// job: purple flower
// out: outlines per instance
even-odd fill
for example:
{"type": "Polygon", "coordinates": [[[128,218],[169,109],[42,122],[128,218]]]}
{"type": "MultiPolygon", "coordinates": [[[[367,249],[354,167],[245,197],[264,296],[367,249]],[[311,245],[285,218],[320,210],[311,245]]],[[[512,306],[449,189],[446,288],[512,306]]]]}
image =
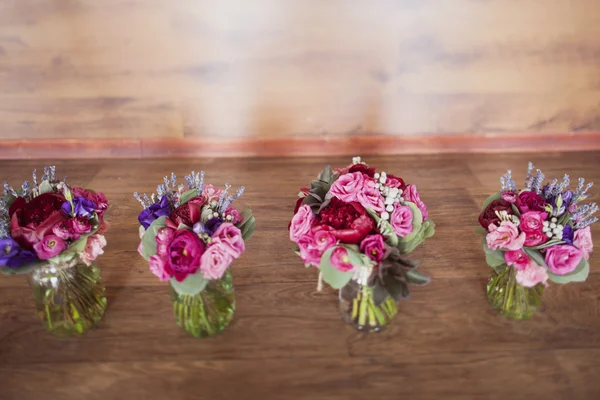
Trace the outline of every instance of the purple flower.
{"type": "Polygon", "coordinates": [[[34,253],[26,250],[22,250],[18,244],[11,238],[7,237],[8,238],[0,239],[0,266],[6,266],[14,268],[36,261],[36,257],[34,253]]]}
{"type": "Polygon", "coordinates": [[[95,211],[97,207],[96,203],[84,197],[73,197],[73,205],[68,201],[64,202],[60,208],[68,215],[72,216],[91,217],[95,211]]]}
{"type": "Polygon", "coordinates": [[[568,224],[564,225],[562,240],[566,242],[567,244],[572,245],[573,245],[573,241],[574,235],[573,228],[568,224]]]}
{"type": "Polygon", "coordinates": [[[214,218],[206,222],[205,227],[209,235],[212,236],[215,232],[222,224],[223,222],[221,218],[214,218]]]}
{"type": "Polygon", "coordinates": [[[8,267],[16,268],[34,262],[38,260],[36,256],[33,252],[26,250],[21,250],[18,254],[10,259],[7,264],[8,267]]]}
{"type": "Polygon", "coordinates": [[[142,226],[146,229],[151,225],[153,221],[163,216],[168,217],[171,213],[171,206],[167,197],[168,196],[163,196],[159,203],[152,204],[152,205],[140,213],[138,220],[142,226]]]}

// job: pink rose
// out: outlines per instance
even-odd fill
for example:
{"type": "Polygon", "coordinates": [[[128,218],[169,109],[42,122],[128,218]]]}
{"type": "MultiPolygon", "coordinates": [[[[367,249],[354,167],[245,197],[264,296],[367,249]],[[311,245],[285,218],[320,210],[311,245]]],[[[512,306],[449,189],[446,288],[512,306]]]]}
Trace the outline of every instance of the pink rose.
{"type": "Polygon", "coordinates": [[[375,188],[375,182],[370,180],[366,180],[362,190],[357,194],[356,199],[365,209],[370,209],[378,213],[381,213],[385,211],[384,199],[379,189],[375,188]]]}
{"type": "Polygon", "coordinates": [[[41,241],[37,243],[33,246],[36,253],[39,259],[43,260],[47,260],[54,257],[58,255],[68,247],[67,242],[55,235],[50,235],[43,237],[41,241]]]}
{"type": "Polygon", "coordinates": [[[405,200],[413,203],[417,205],[417,206],[421,212],[423,217],[423,221],[428,220],[428,212],[426,206],[421,199],[415,185],[411,184],[406,186],[406,190],[402,193],[405,200]]]}
{"type": "Polygon", "coordinates": [[[79,239],[80,235],[74,232],[72,225],[69,220],[62,220],[55,224],[52,229],[52,233],[57,236],[64,240],[68,240],[70,239],[74,241],[79,239]]]}
{"type": "Polygon", "coordinates": [[[156,236],[157,250],[157,254],[161,256],[168,256],[168,248],[175,234],[175,229],[164,227],[159,229],[156,236]]]}
{"type": "Polygon", "coordinates": [[[396,205],[394,210],[391,216],[390,222],[395,233],[400,237],[404,237],[411,233],[413,229],[412,224],[413,218],[413,214],[411,210],[408,206],[404,206],[396,205]]]}
{"type": "Polygon", "coordinates": [[[545,233],[541,232],[529,232],[531,233],[526,233],[526,238],[524,244],[525,247],[532,247],[540,245],[548,241],[549,239],[547,235],[545,233]]]}
{"type": "Polygon", "coordinates": [[[557,275],[564,275],[574,271],[583,257],[583,251],[571,245],[556,245],[546,249],[545,260],[550,270],[557,275]]]}
{"type": "Polygon", "coordinates": [[[319,230],[314,233],[314,245],[317,250],[321,252],[321,255],[318,256],[320,260],[322,253],[323,253],[328,249],[333,246],[337,244],[337,240],[333,234],[329,231],[323,230],[319,230]]]}
{"type": "Polygon", "coordinates": [[[149,258],[149,267],[150,271],[162,281],[166,281],[170,279],[170,275],[165,271],[165,267],[167,263],[167,259],[159,255],[155,255],[149,258]]]}
{"type": "Polygon", "coordinates": [[[342,175],[334,182],[330,189],[330,194],[347,203],[358,201],[357,195],[362,192],[365,185],[365,179],[362,172],[355,172],[342,175]]]}
{"type": "Polygon", "coordinates": [[[71,228],[74,233],[79,235],[89,233],[91,230],[91,223],[86,218],[82,217],[77,217],[70,220],[69,221],[71,228]]]}
{"type": "Polygon", "coordinates": [[[516,277],[515,277],[518,284],[524,287],[528,287],[529,288],[534,287],[538,284],[542,283],[542,284],[546,285],[548,280],[548,276],[546,268],[540,266],[532,262],[529,262],[524,269],[517,270],[516,277]]]}
{"type": "Polygon", "coordinates": [[[340,271],[345,272],[352,270],[355,267],[351,263],[346,249],[342,247],[338,247],[332,252],[330,260],[332,266],[340,271]]]}
{"type": "Polygon", "coordinates": [[[518,250],[523,247],[525,239],[525,233],[520,233],[515,225],[509,221],[501,221],[499,228],[492,224],[487,228],[491,230],[486,237],[488,247],[493,250],[501,249],[506,250],[518,250]]]}
{"type": "Polygon", "coordinates": [[[523,270],[527,268],[531,261],[531,260],[523,250],[517,250],[513,251],[507,251],[504,255],[505,261],[507,265],[512,266],[517,270],[523,270]]]}
{"type": "Polygon", "coordinates": [[[361,252],[362,252],[374,261],[378,262],[378,263],[382,261],[385,254],[385,247],[383,235],[377,234],[367,236],[361,243],[360,248],[361,252]]]}
{"type": "Polygon", "coordinates": [[[203,191],[202,197],[204,201],[205,204],[214,200],[216,201],[220,198],[219,197],[223,192],[223,190],[217,188],[210,184],[206,184],[203,191]]]}
{"type": "Polygon", "coordinates": [[[573,244],[575,246],[581,250],[585,259],[588,260],[590,255],[593,250],[593,244],[591,235],[591,231],[589,226],[575,231],[574,235],[573,244]]]}
{"type": "Polygon", "coordinates": [[[234,259],[239,258],[245,250],[245,244],[242,237],[241,231],[231,223],[222,223],[217,229],[212,238],[213,242],[212,247],[217,243],[222,244],[224,249],[227,250],[234,259]]]}
{"type": "Polygon", "coordinates": [[[300,256],[304,263],[317,267],[320,265],[322,255],[324,251],[320,250],[315,240],[315,235],[311,232],[310,232],[298,238],[297,244],[299,248],[300,256]]]}
{"type": "Polygon", "coordinates": [[[104,236],[95,234],[88,237],[86,245],[84,249],[80,254],[80,258],[85,264],[89,266],[98,256],[104,254],[103,248],[108,244],[104,236]]]}
{"type": "Polygon", "coordinates": [[[208,247],[202,256],[200,265],[200,269],[203,275],[207,279],[220,279],[231,264],[233,260],[228,246],[222,243],[217,243],[208,247]]]}
{"type": "Polygon", "coordinates": [[[313,224],[316,218],[312,210],[309,205],[303,205],[294,216],[291,223],[290,230],[290,238],[292,242],[297,242],[299,237],[306,235],[310,231],[313,224]]]}
{"type": "Polygon", "coordinates": [[[528,233],[538,232],[542,232],[543,227],[543,223],[548,217],[548,212],[533,211],[529,211],[522,214],[520,220],[520,224],[519,226],[522,231],[528,233]]]}

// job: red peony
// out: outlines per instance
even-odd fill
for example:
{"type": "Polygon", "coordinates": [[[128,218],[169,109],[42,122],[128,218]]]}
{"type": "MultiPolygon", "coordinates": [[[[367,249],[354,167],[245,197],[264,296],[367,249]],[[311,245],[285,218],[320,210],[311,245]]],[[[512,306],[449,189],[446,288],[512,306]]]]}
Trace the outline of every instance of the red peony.
{"type": "Polygon", "coordinates": [[[512,208],[510,203],[504,200],[493,200],[487,207],[484,211],[479,217],[479,222],[483,228],[487,230],[489,225],[492,224],[499,225],[500,220],[496,214],[496,211],[506,211],[509,215],[513,214],[512,208]]]}
{"type": "Polygon", "coordinates": [[[22,247],[29,250],[45,236],[52,233],[52,228],[60,221],[67,219],[67,217],[61,210],[62,204],[66,201],[65,197],[60,194],[52,193],[46,193],[33,198],[28,204],[23,197],[17,198],[11,205],[9,209],[11,237],[22,247]]]}
{"type": "Polygon", "coordinates": [[[373,220],[359,203],[346,203],[334,197],[326,208],[321,211],[320,216],[321,221],[313,227],[313,231],[321,229],[328,231],[338,240],[342,243],[353,244],[358,244],[367,236],[375,232],[375,224],[373,220]]]}
{"type": "Polygon", "coordinates": [[[176,225],[183,224],[187,225],[189,227],[193,227],[194,224],[200,221],[202,207],[204,202],[202,197],[196,197],[185,204],[181,205],[171,213],[170,218],[176,225]]]}
{"type": "Polygon", "coordinates": [[[525,213],[529,211],[545,211],[547,203],[540,195],[534,192],[529,191],[521,192],[517,198],[516,204],[518,208],[521,213],[525,213]]]}

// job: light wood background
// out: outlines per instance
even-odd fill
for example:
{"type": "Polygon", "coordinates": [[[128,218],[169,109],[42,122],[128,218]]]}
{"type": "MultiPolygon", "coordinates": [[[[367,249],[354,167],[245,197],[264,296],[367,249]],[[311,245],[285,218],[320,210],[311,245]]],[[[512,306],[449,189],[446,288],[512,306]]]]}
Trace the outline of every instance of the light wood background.
{"type": "MultiPolygon", "coordinates": [[[[572,138],[600,130],[600,0],[373,0],[369,1],[317,0],[176,0],[0,0],[0,157],[27,157],[27,151],[67,145],[89,148],[88,138],[107,155],[139,155],[143,140],[150,156],[200,147],[206,143],[229,143],[221,152],[243,153],[252,144],[256,153],[267,143],[294,138],[320,144],[350,137],[382,138],[431,135],[436,139],[420,148],[435,148],[441,135],[461,133],[476,137],[533,136],[570,133],[572,138]]],[[[598,135],[585,139],[600,147],[598,135]]],[[[282,145],[274,153],[286,153],[282,145]]],[[[508,147],[519,147],[518,140],[508,147]]]]}

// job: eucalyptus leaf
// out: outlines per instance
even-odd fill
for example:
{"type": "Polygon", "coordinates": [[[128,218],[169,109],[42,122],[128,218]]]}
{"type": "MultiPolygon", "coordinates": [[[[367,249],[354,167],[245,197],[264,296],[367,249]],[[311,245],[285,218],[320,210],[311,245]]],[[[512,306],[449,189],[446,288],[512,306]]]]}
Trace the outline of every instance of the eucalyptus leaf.
{"type": "Polygon", "coordinates": [[[553,240],[549,240],[549,241],[540,245],[531,247],[528,247],[528,249],[534,250],[538,250],[546,248],[551,246],[565,244],[566,242],[562,240],[554,239],[553,240]]]}
{"type": "Polygon", "coordinates": [[[489,266],[493,268],[496,268],[506,263],[504,255],[504,252],[500,251],[500,250],[490,252],[486,252],[486,261],[489,266]]]}
{"type": "Polygon", "coordinates": [[[384,237],[387,244],[393,247],[397,247],[399,239],[392,226],[387,220],[381,219],[377,225],[381,235],[384,237]]]}
{"type": "Polygon", "coordinates": [[[182,282],[178,282],[175,278],[171,278],[170,282],[172,287],[178,294],[182,295],[186,295],[193,296],[203,291],[209,282],[209,280],[205,279],[199,269],[196,273],[188,275],[182,282]]]}
{"type": "Polygon", "coordinates": [[[250,208],[246,208],[248,209],[243,210],[241,214],[241,215],[243,219],[241,223],[239,225],[238,223],[238,228],[242,225],[246,223],[253,215],[252,211],[250,208]]]}
{"type": "Polygon", "coordinates": [[[159,229],[166,226],[166,217],[162,216],[155,220],[148,228],[144,234],[142,238],[142,253],[143,257],[147,260],[151,257],[157,253],[156,235],[157,235],[159,229]]]}
{"type": "Polygon", "coordinates": [[[333,289],[339,289],[346,285],[351,279],[353,274],[352,271],[343,272],[336,269],[331,263],[331,255],[335,249],[339,248],[341,246],[334,246],[329,249],[322,255],[320,264],[319,269],[322,274],[323,280],[330,285],[333,289]]]}
{"type": "Polygon", "coordinates": [[[16,197],[9,193],[7,193],[4,197],[4,201],[6,205],[7,209],[16,199],[16,197]]]}
{"type": "Polygon", "coordinates": [[[185,224],[181,223],[178,226],[178,230],[184,229],[187,230],[192,230],[192,228],[185,224]]]}
{"type": "Polygon", "coordinates": [[[88,239],[89,236],[84,236],[79,239],[71,244],[62,254],[66,254],[73,253],[77,254],[82,252],[85,249],[88,239]]]}
{"type": "Polygon", "coordinates": [[[415,237],[423,237],[424,233],[421,228],[423,224],[423,218],[421,212],[415,203],[409,202],[405,202],[404,204],[409,207],[413,215],[412,228],[412,232],[404,237],[399,237],[399,242],[408,242],[412,241],[415,237]]]}
{"type": "Polygon", "coordinates": [[[521,215],[521,213],[515,204],[511,204],[511,208],[513,212],[513,214],[517,216],[518,217],[522,216],[521,215]]]}
{"type": "Polygon", "coordinates": [[[423,223],[424,237],[425,239],[433,236],[435,232],[435,224],[432,220],[428,220],[423,223]]]}
{"type": "Polygon", "coordinates": [[[191,189],[189,190],[184,192],[181,196],[179,200],[179,204],[182,205],[186,204],[186,203],[195,198],[199,196],[198,191],[197,189],[191,189]]]}
{"type": "Polygon", "coordinates": [[[426,284],[426,283],[430,282],[430,278],[421,273],[415,269],[411,270],[406,271],[406,278],[409,284],[422,285],[426,284]]]}
{"type": "Polygon", "coordinates": [[[548,272],[548,276],[551,281],[556,283],[563,284],[573,282],[582,282],[586,280],[588,276],[589,272],[589,262],[583,258],[579,264],[574,271],[568,274],[564,275],[557,275],[549,271],[548,272]]]}
{"type": "Polygon", "coordinates": [[[524,247],[523,250],[530,258],[532,258],[537,265],[542,266],[547,268],[547,265],[544,258],[540,252],[539,251],[524,247]]]}
{"type": "Polygon", "coordinates": [[[253,216],[243,225],[243,229],[241,231],[243,240],[245,241],[249,239],[251,237],[255,230],[256,225],[254,216],[253,216]]]}
{"type": "Polygon", "coordinates": [[[496,192],[498,193],[493,194],[487,198],[486,199],[483,203],[482,209],[482,213],[488,206],[488,205],[492,203],[493,201],[501,199],[501,195],[500,192],[496,192]]]}
{"type": "Polygon", "coordinates": [[[318,179],[322,181],[329,182],[330,182],[331,179],[333,175],[333,171],[331,167],[329,165],[323,169],[318,176],[318,179]]]}
{"type": "Polygon", "coordinates": [[[476,234],[484,237],[487,236],[488,232],[483,227],[479,226],[476,229],[475,227],[475,232],[476,234]]]}
{"type": "Polygon", "coordinates": [[[409,292],[408,283],[400,281],[391,276],[387,274],[384,274],[383,279],[383,283],[386,289],[392,298],[397,301],[401,298],[409,298],[409,292]]]}
{"type": "Polygon", "coordinates": [[[51,184],[47,181],[43,181],[39,186],[39,194],[50,193],[54,192],[54,190],[51,184]]]}

